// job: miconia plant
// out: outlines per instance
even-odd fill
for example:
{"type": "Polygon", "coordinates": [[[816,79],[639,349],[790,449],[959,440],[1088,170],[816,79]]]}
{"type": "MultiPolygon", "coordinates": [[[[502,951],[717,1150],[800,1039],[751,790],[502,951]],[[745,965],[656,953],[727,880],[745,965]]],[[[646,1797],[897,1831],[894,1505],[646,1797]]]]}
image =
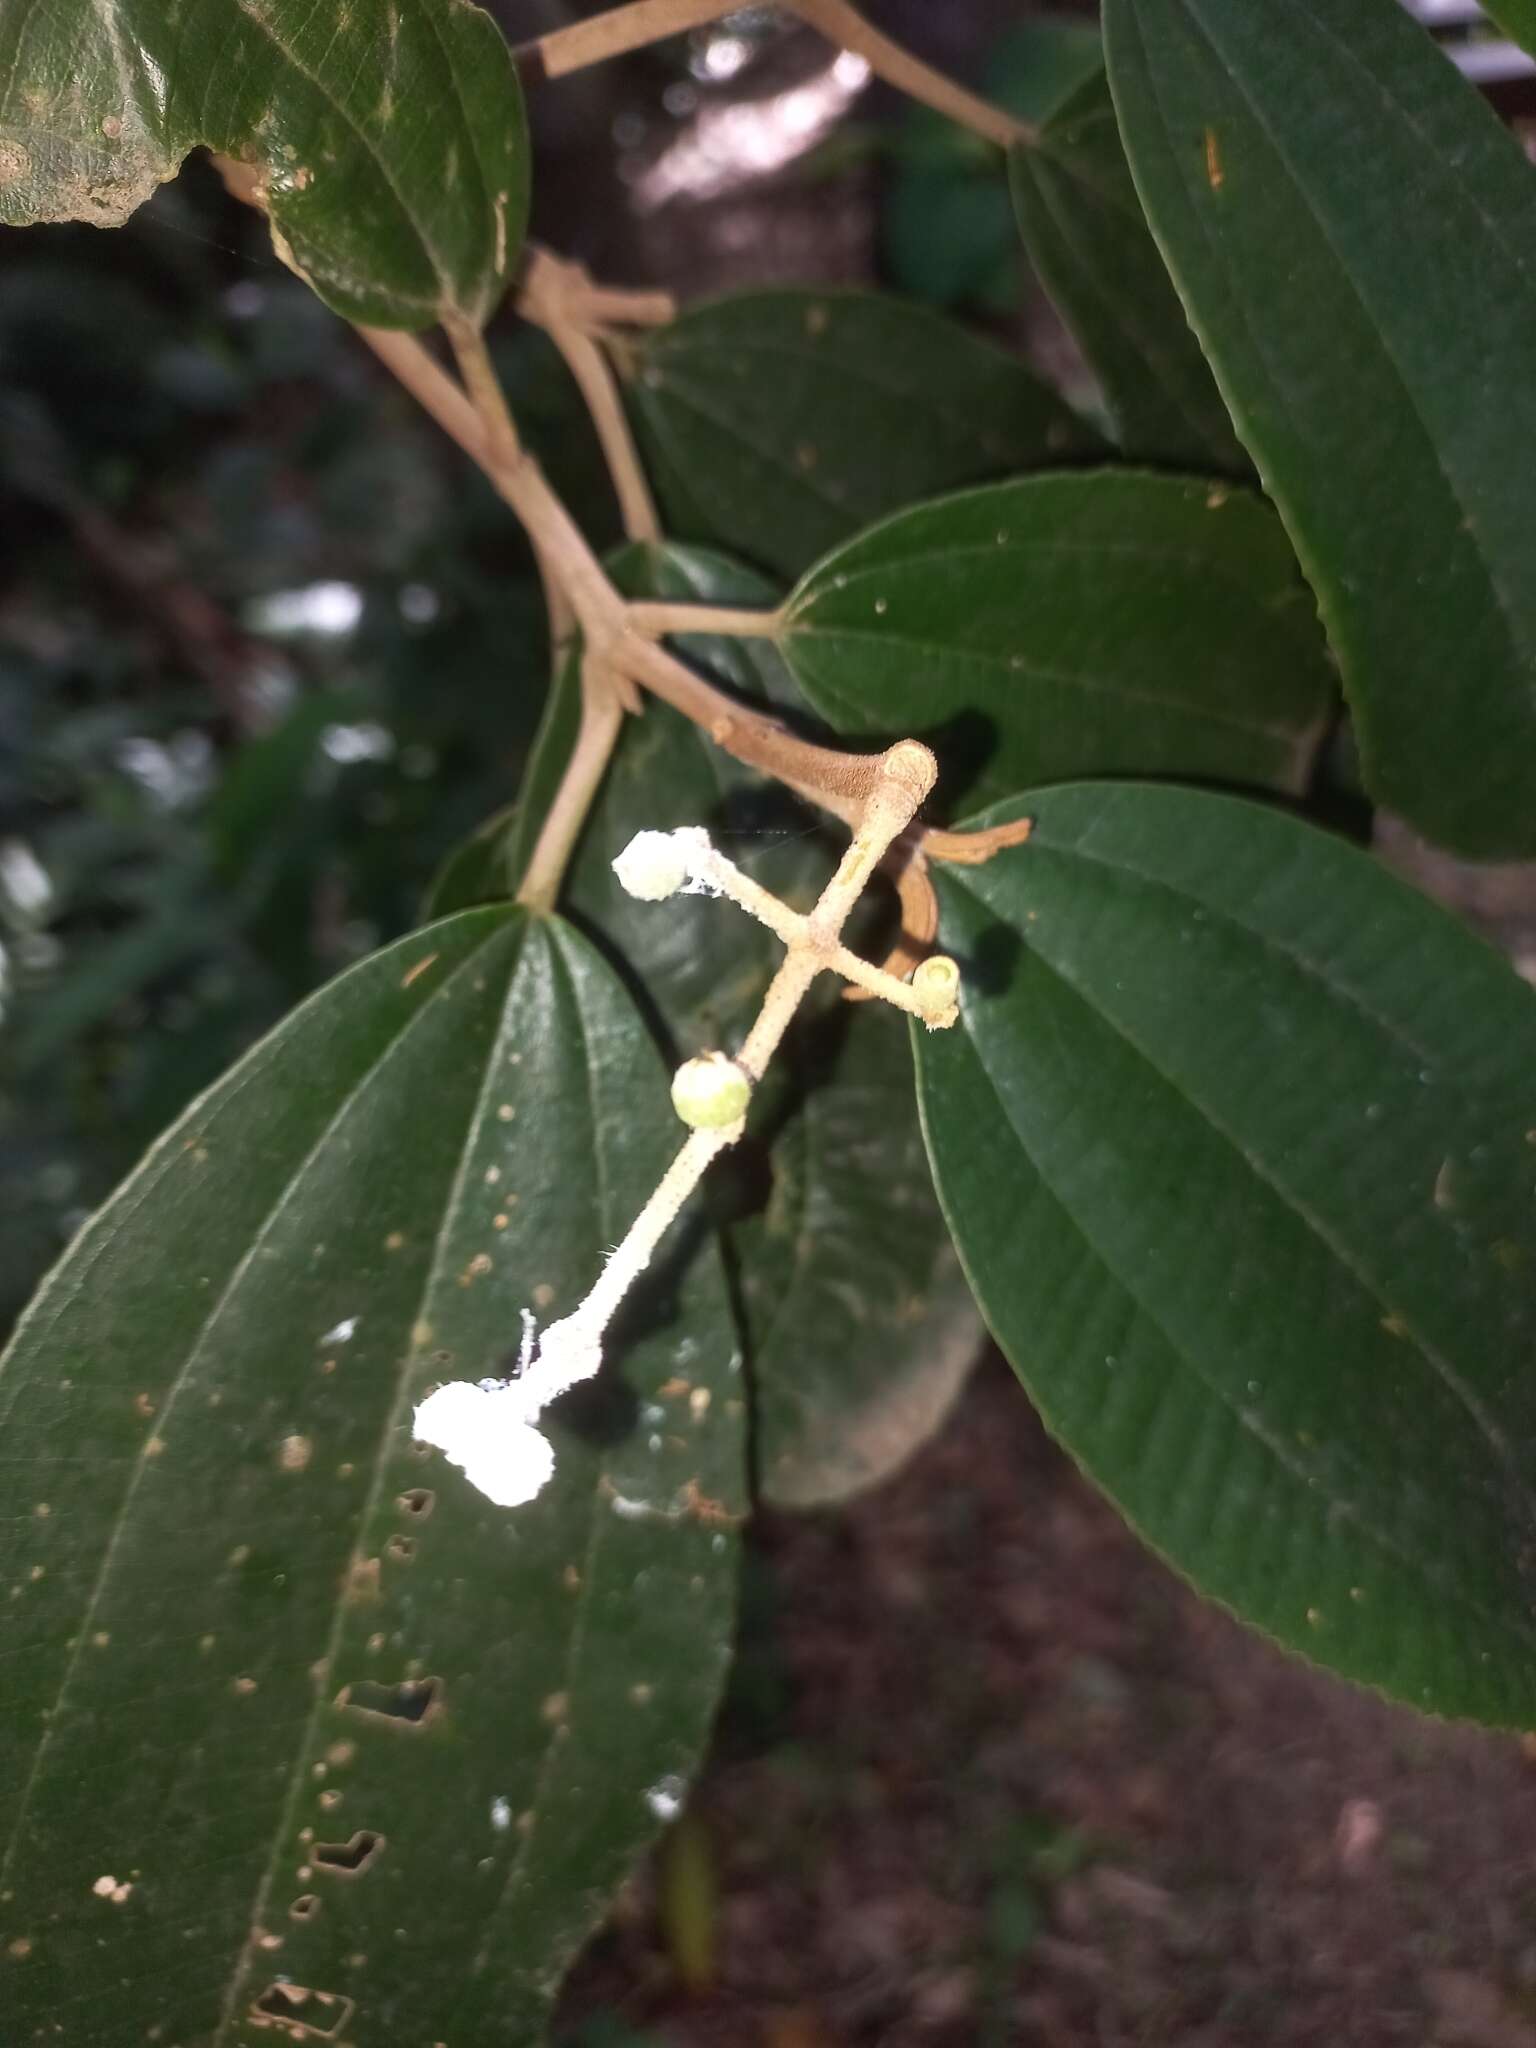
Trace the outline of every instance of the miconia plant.
{"type": "Polygon", "coordinates": [[[679,310],[664,291],[617,291],[523,238],[531,176],[521,90],[722,14],[710,0],[637,0],[516,49],[466,0],[263,0],[187,11],[165,0],[63,1],[0,18],[0,221],[119,220],[202,146],[296,272],[445,431],[528,532],[546,590],[554,672],[523,786],[440,874],[419,926],[313,995],[186,1111],[72,1243],[3,1359],[5,1688],[0,1724],[0,2004],[16,2041],[528,2043],[633,1860],[679,1811],[721,1695],[748,1499],[827,1506],[888,1475],[947,1412],[984,1320],[1070,1453],[1178,1571],[1285,1646],[1419,1708],[1518,1726],[1536,1717],[1536,997],[1501,960],[1342,833],[1322,762],[1347,722],[1363,788],[1447,850],[1480,857],[1536,851],[1536,169],[1395,0],[1104,0],[1103,67],[1065,66],[1063,103],[1026,122],[934,74],[842,0],[790,0],[790,11],[982,141],[1105,406],[1089,421],[1024,364],[931,311],[876,294],[777,289],[679,310]],[[557,346],[591,412],[629,544],[603,559],[526,447],[484,338],[504,292],[557,346]],[[768,1156],[766,1197],[716,1172],[743,1145],[768,1156]]]}

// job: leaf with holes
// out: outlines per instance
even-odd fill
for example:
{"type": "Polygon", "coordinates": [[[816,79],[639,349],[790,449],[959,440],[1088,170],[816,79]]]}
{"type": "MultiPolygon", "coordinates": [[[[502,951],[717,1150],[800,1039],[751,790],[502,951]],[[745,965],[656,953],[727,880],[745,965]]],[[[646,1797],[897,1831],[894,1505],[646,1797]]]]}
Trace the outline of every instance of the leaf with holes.
{"type": "Polygon", "coordinates": [[[825,559],[801,582],[784,609],[781,647],[809,700],[839,732],[888,738],[913,734],[931,741],[944,765],[942,801],[990,802],[1035,782],[1091,773],[1175,774],[1296,791],[1304,787],[1334,685],[1313,606],[1275,516],[1256,498],[1226,486],[1124,471],[1033,478],[992,486],[903,512],[825,559]]]}
{"type": "Polygon", "coordinates": [[[1360,852],[1280,814],[1226,797],[1154,787],[1083,785],[1039,792],[989,816],[1034,813],[1030,841],[982,866],[941,875],[942,936],[966,967],[961,1028],[918,1038],[922,1116],[942,1201],[982,1309],[1050,1426],[1142,1533],[1201,1589],[1304,1655],[1426,1709],[1528,1727],[1536,1710],[1536,1388],[1529,1367],[1536,1327],[1536,996],[1483,944],[1360,852]]]}
{"type": "Polygon", "coordinates": [[[1536,853],[1536,581],[1530,574],[1536,483],[1536,182],[1518,144],[1395,0],[1246,0],[1105,0],[1110,78],[1138,191],[1239,430],[1280,510],[1318,597],[1353,709],[1366,787],[1433,838],[1470,855],[1536,853]]]}
{"type": "Polygon", "coordinates": [[[626,366],[628,405],[671,532],[687,541],[718,544],[785,576],[796,575],[827,550],[904,504],[960,485],[1102,452],[1100,437],[1021,363],[931,311],[896,299],[861,293],[774,290],[747,293],[701,305],[643,338],[626,366]]]}
{"type": "Polygon", "coordinates": [[[1250,467],[1146,221],[1125,158],[1106,78],[1099,68],[1043,125],[1035,143],[1012,152],[1011,178],[1020,228],[1033,265],[1099,380],[1123,449],[1135,458],[1170,465],[1244,476],[1250,467]]]}
{"type": "Polygon", "coordinates": [[[614,976],[568,926],[496,908],[458,914],[374,956],[310,1000],[184,1116],[79,1238],[24,1321],[0,1371],[0,1422],[8,1470],[26,1475],[0,1536],[4,1584],[14,1586],[0,1742],[0,1892],[8,2033],[61,2025],[81,2044],[254,2041],[260,2021],[287,2018],[343,2040],[536,2039],[559,1977],[638,1851],[676,1808],[710,1726],[729,1653],[745,1426],[733,1332],[717,1258],[695,1236],[672,1242],[624,1319],[603,1376],[552,1411],[556,1478],[530,1506],[500,1511],[410,1435],[411,1404],[438,1380],[503,1372],[526,1304],[547,1320],[575,1306],[677,1146],[662,1072],[614,976]]]}
{"type": "Polygon", "coordinates": [[[352,0],[343,10],[300,0],[257,0],[189,12],[174,0],[123,0],[27,5],[24,0],[0,18],[0,223],[72,219],[117,226],[200,144],[254,166],[265,193],[279,247],[330,306],[347,318],[381,326],[421,328],[453,313],[478,324],[489,313],[519,252],[528,204],[528,147],[519,87],[507,46],[491,17],[465,0],[352,0]]]}
{"type": "MultiPolygon", "coordinates": [[[[943,1420],[978,1349],[979,1323],[928,1179],[916,1117],[910,1055],[900,1022],[876,1005],[847,1005],[829,979],[818,983],[756,1096],[748,1139],[714,1169],[717,1217],[728,1225],[755,1391],[755,1438],[763,1496],[784,1506],[843,1499],[889,1475],[943,1420]]],[[[701,823],[753,878],[806,909],[814,902],[846,842],[782,790],[762,783],[664,705],[628,722],[571,867],[563,907],[623,966],[673,1058],[740,1043],[783,952],[779,942],[733,905],[686,893],[661,904],[637,903],[621,891],[609,865],[637,830],[701,823]]],[[[755,575],[703,550],[637,549],[609,565],[627,595],[722,605],[771,606],[775,593],[755,575]]],[[[677,647],[742,695],[790,710],[800,699],[772,642],[688,636],[677,647]]],[[[548,790],[574,722],[551,707],[552,756],[541,749],[529,781],[548,790]]],[[[849,935],[879,957],[884,935],[862,918],[849,935]]]]}

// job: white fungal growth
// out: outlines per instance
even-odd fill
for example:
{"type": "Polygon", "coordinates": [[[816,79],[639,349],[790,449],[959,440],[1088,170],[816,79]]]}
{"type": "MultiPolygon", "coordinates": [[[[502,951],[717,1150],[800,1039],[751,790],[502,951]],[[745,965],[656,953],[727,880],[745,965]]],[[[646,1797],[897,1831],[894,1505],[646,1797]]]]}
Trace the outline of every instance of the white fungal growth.
{"type": "MultiPolygon", "coordinates": [[[[685,887],[726,895],[765,925],[786,946],[786,957],[736,1058],[714,1051],[685,1062],[673,1078],[672,1101],[690,1134],[577,1309],[547,1329],[535,1350],[532,1318],[526,1311],[520,1369],[511,1381],[455,1382],[437,1389],[416,1408],[415,1436],[441,1449],[494,1504],[514,1507],[536,1498],[553,1474],[554,1451],[535,1425],[545,1406],[602,1367],[602,1335],[715,1157],[742,1136],[752,1091],[817,974],[831,970],[936,1028],[954,1021],[958,971],[947,959],[930,964],[920,991],[862,960],[841,943],[840,932],[863,887],[932,787],[937,768],[929,751],[918,743],[903,740],[880,757],[849,849],[808,917],[790,908],[718,853],[702,829],[639,833],[613,864],[620,883],[636,897],[661,901],[685,887]]],[[[662,1819],[681,1803],[682,1790],[665,1781],[647,1796],[662,1819]]],[[[614,1495],[615,1514],[667,1513],[614,1495]]],[[[354,1318],[323,1341],[344,1342],[355,1326],[354,1318]]],[[[513,1108],[503,1104],[497,1115],[509,1121],[513,1108]]]]}
{"type": "Polygon", "coordinates": [[[451,1382],[439,1387],[415,1408],[414,1437],[439,1448],[494,1505],[516,1507],[535,1499],[554,1473],[554,1446],[533,1424],[545,1406],[571,1387],[596,1374],[602,1363],[600,1336],[589,1322],[574,1316],[547,1328],[534,1354],[532,1317],[524,1310],[523,1369],[513,1381],[451,1382]]]}
{"type": "Polygon", "coordinates": [[[345,1343],[351,1340],[359,1324],[360,1318],[355,1315],[339,1322],[319,1339],[320,1345],[325,1346],[345,1343]]]}
{"type": "Polygon", "coordinates": [[[660,902],[676,894],[688,878],[688,860],[676,834],[644,830],[634,836],[611,865],[623,890],[641,901],[660,902]]]}
{"type": "Polygon", "coordinates": [[[611,866],[625,892],[643,901],[663,901],[679,892],[719,896],[726,893],[712,871],[719,858],[704,828],[686,827],[669,832],[645,831],[635,835],[611,866]]]}
{"type": "Polygon", "coordinates": [[[416,1407],[414,1436],[440,1449],[490,1501],[501,1507],[519,1506],[535,1498],[554,1473],[554,1447],[531,1423],[521,1381],[480,1386],[461,1381],[442,1385],[416,1407]]]}
{"type": "Polygon", "coordinates": [[[685,1781],[678,1775],[668,1775],[644,1793],[645,1804],[657,1819],[667,1822],[674,1820],[682,1810],[686,1791],[685,1781]]]}

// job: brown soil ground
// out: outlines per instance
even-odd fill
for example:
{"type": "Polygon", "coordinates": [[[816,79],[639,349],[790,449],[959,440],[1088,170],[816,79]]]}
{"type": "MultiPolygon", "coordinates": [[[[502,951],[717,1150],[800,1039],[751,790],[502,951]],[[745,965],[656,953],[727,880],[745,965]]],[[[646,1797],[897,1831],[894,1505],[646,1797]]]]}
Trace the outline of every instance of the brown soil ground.
{"type": "Polygon", "coordinates": [[[763,2043],[765,2048],[957,2048],[1321,2043],[1536,2048],[1536,1760],[1520,1739],[1422,1720],[1292,1660],[1198,1599],[1142,1548],[1044,1435],[1005,1364],[989,1354],[947,1428],[898,1479],[847,1511],[759,1525],[742,1677],[667,1885],[649,1872],[571,1986],[571,2018],[603,2006],[666,2048],[763,2043]],[[689,1998],[678,1989],[678,1960],[702,1934],[713,1941],[712,1984],[689,1998]],[[687,1851],[702,1852],[717,1892],[712,1914],[685,1905],[687,1851]]]}

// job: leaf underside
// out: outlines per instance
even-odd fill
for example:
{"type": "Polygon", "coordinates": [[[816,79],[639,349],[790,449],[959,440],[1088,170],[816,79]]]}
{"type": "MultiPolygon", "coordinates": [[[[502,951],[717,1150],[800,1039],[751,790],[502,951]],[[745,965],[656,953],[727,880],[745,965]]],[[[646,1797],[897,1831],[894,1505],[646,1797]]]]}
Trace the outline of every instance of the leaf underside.
{"type": "Polygon", "coordinates": [[[490,311],[519,252],[528,207],[528,146],[520,90],[506,43],[490,15],[462,0],[352,0],[344,7],[315,7],[310,0],[239,0],[239,5],[210,5],[207,0],[9,0],[0,23],[0,223],[68,219],[120,225],[200,144],[255,165],[263,176],[276,239],[326,303],[349,320],[420,329],[451,313],[480,323],[490,311]]]}
{"type": "Polygon", "coordinates": [[[1091,456],[1103,450],[1100,437],[1022,363],[924,307],[869,293],[770,290],[750,292],[698,305],[639,344],[625,394],[671,535],[722,548],[790,578],[865,526],[904,505],[971,482],[1091,456]]]}
{"type": "Polygon", "coordinates": [[[0,1580],[11,1590],[0,1740],[0,1997],[16,2040],[59,2025],[80,2044],[269,2042],[274,2015],[359,2043],[537,2038],[561,1973],[698,1761],[722,1682],[732,1627],[744,1422],[733,1330],[717,1258],[696,1239],[670,1248],[615,1339],[602,1378],[552,1411],[556,1479],[528,1508],[498,1510],[409,1434],[410,1405],[440,1379],[504,1373],[527,1304],[545,1321],[574,1307],[676,1148],[661,1072],[623,990],[568,927],[497,908],[459,914],[377,954],[304,1005],[180,1120],[76,1242],[27,1316],[0,1370],[0,1425],[16,1482],[0,1536],[0,1580]]]}
{"type": "Polygon", "coordinates": [[[1044,124],[1035,143],[1013,150],[1010,167],[1015,210],[1030,259],[1100,382],[1123,452],[1142,461],[1242,477],[1251,473],[1248,462],[1145,219],[1124,153],[1106,77],[1100,67],[1044,124]]]}
{"type": "Polygon", "coordinates": [[[981,1308],[1053,1430],[1144,1536],[1200,1588],[1298,1652],[1424,1709],[1529,1727],[1536,1712],[1536,1387],[1529,1368],[1536,1325],[1536,997],[1482,943],[1351,847],[1256,805],[1179,789],[1085,784],[1032,794],[1032,839],[984,866],[941,874],[942,937],[965,967],[962,1028],[918,1041],[924,1131],[946,1211],[981,1308]]]}

